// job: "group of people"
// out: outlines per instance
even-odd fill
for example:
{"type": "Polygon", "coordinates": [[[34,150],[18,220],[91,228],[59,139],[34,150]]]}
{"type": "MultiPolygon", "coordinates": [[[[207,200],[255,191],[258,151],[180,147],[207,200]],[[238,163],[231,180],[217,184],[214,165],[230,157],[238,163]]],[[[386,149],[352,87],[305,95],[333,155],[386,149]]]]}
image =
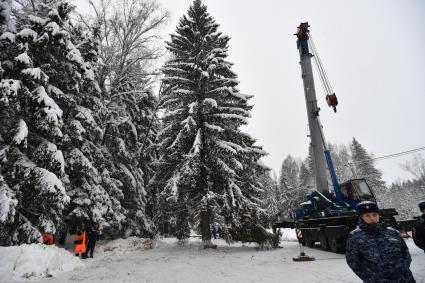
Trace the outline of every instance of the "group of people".
{"type": "Polygon", "coordinates": [[[217,236],[223,239],[224,239],[225,235],[224,230],[225,229],[220,226],[219,225],[217,229],[215,225],[212,225],[211,232],[212,237],[215,239],[217,239],[217,236]]]}
{"type": "MultiPolygon", "coordinates": [[[[416,282],[410,270],[411,258],[408,248],[405,242],[398,231],[386,225],[380,218],[379,213],[379,209],[376,203],[368,201],[363,201],[356,206],[360,221],[358,228],[352,231],[349,235],[347,240],[346,259],[349,266],[360,279],[367,283],[396,283],[411,283],[416,282]]],[[[419,205],[422,215],[412,231],[412,236],[416,245],[420,248],[424,250],[425,246],[425,202],[421,202],[419,205]]]]}
{"type": "Polygon", "coordinates": [[[74,237],[75,252],[75,256],[81,256],[82,259],[86,259],[89,255],[91,259],[93,256],[94,250],[96,242],[99,238],[100,234],[100,224],[94,224],[86,227],[86,225],[78,226],[76,233],[74,237]]]}

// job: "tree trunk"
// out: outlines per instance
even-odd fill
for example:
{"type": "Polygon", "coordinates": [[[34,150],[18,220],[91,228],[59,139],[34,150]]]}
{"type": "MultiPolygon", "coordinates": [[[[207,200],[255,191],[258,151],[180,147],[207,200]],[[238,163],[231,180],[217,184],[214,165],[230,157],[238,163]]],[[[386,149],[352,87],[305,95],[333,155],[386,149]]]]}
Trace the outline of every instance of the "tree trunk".
{"type": "Polygon", "coordinates": [[[205,247],[211,245],[211,240],[210,221],[210,212],[208,207],[207,209],[205,209],[201,210],[201,227],[202,241],[205,247]]]}

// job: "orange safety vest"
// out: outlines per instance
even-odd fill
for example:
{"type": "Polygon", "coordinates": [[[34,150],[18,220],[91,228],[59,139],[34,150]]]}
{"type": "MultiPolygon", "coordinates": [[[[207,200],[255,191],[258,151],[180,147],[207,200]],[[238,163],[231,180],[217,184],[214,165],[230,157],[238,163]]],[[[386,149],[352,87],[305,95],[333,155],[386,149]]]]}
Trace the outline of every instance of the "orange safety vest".
{"type": "Polygon", "coordinates": [[[85,229],[81,235],[76,234],[74,237],[75,249],[75,253],[85,253],[86,251],[86,232],[85,229]]]}

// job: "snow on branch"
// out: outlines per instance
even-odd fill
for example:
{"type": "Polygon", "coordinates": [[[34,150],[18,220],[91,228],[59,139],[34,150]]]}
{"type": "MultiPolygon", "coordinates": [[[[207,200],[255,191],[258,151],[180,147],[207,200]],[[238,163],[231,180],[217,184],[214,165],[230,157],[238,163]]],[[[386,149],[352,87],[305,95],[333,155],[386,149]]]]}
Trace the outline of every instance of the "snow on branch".
{"type": "Polygon", "coordinates": [[[34,42],[37,38],[37,32],[29,28],[24,28],[17,34],[16,35],[17,38],[20,38],[24,40],[32,39],[34,42]]]}
{"type": "Polygon", "coordinates": [[[22,74],[26,75],[35,80],[47,82],[48,78],[48,76],[44,74],[44,72],[39,68],[28,68],[21,71],[22,74]]]}
{"type": "Polygon", "coordinates": [[[217,158],[216,161],[217,165],[221,168],[221,170],[227,173],[232,176],[236,174],[235,171],[230,168],[224,161],[219,158],[217,158]]]}
{"type": "Polygon", "coordinates": [[[204,122],[204,126],[209,129],[215,131],[219,132],[223,132],[225,130],[221,127],[216,125],[210,124],[206,122],[204,122]]]}
{"type": "Polygon", "coordinates": [[[219,112],[220,111],[227,112],[232,112],[236,114],[240,114],[244,116],[245,117],[250,118],[251,116],[251,114],[246,110],[242,108],[236,107],[218,107],[219,112]]]}
{"type": "Polygon", "coordinates": [[[21,144],[23,141],[25,146],[26,145],[26,141],[28,134],[28,129],[27,125],[24,120],[20,119],[17,132],[13,138],[13,142],[17,144],[21,144]]]}
{"type": "Polygon", "coordinates": [[[59,121],[62,116],[63,112],[62,111],[59,107],[54,101],[53,99],[48,96],[43,86],[38,86],[32,93],[34,96],[37,102],[43,106],[44,106],[44,111],[47,115],[47,119],[50,121],[53,121],[55,125],[59,125],[59,121]]]}
{"type": "Polygon", "coordinates": [[[236,154],[237,152],[233,147],[228,144],[228,142],[220,140],[214,140],[214,143],[224,150],[233,154],[236,154]]]}
{"type": "Polygon", "coordinates": [[[8,42],[13,43],[15,40],[15,34],[14,34],[10,32],[4,32],[4,33],[0,35],[0,41],[10,41],[8,42]]]}
{"type": "Polygon", "coordinates": [[[170,197],[167,198],[167,201],[177,201],[178,197],[178,186],[180,179],[180,175],[179,173],[175,173],[171,179],[167,182],[165,189],[169,191],[170,193],[170,197]]]}
{"type": "Polygon", "coordinates": [[[16,97],[18,94],[18,92],[21,87],[21,81],[17,80],[9,79],[4,79],[0,81],[0,101],[1,101],[7,104],[9,100],[9,97],[16,97]]]}
{"type": "Polygon", "coordinates": [[[23,52],[25,53],[22,53],[14,58],[15,61],[20,63],[28,67],[31,66],[32,62],[32,61],[28,55],[27,52],[23,52]]]}
{"type": "Polygon", "coordinates": [[[212,116],[225,119],[236,119],[243,123],[243,124],[247,124],[248,122],[245,117],[241,116],[237,114],[227,113],[216,113],[218,114],[213,114],[212,116]]]}
{"type": "Polygon", "coordinates": [[[36,177],[36,185],[40,190],[44,194],[49,195],[53,195],[61,201],[57,203],[58,208],[63,209],[65,205],[69,203],[70,197],[66,193],[66,191],[61,181],[57,177],[56,175],[49,171],[43,168],[37,167],[33,167],[33,173],[36,177]]]}
{"type": "Polygon", "coordinates": [[[13,192],[4,181],[3,176],[0,175],[0,224],[3,224],[8,222],[12,222],[14,218],[16,210],[15,209],[18,203],[18,202],[13,192]]]}
{"type": "Polygon", "coordinates": [[[202,147],[202,134],[201,129],[198,129],[194,142],[190,151],[194,154],[199,154],[199,152],[202,147]]]}
{"type": "Polygon", "coordinates": [[[198,106],[198,102],[193,102],[188,105],[189,110],[189,114],[193,114],[194,113],[194,109],[198,106]]]}
{"type": "Polygon", "coordinates": [[[191,115],[189,115],[186,119],[181,122],[182,125],[184,125],[183,128],[188,132],[189,132],[191,128],[196,126],[196,122],[195,121],[191,115]]]}
{"type": "Polygon", "coordinates": [[[217,101],[215,99],[211,98],[206,98],[205,100],[204,98],[203,104],[209,106],[213,108],[217,108],[217,101]]]}

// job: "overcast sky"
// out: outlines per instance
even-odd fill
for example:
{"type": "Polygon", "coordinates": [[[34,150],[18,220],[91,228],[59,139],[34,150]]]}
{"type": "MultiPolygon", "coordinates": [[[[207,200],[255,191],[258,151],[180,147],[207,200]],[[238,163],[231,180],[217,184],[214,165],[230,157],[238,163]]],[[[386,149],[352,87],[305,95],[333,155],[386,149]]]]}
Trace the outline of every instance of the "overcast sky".
{"type": "MultiPolygon", "coordinates": [[[[304,158],[307,154],[309,142],[307,120],[296,39],[293,34],[301,21],[308,21],[311,26],[310,30],[333,88],[339,99],[338,113],[334,113],[326,104],[319,79],[315,81],[322,123],[328,142],[348,144],[354,136],[367,150],[377,157],[425,146],[425,69],[425,1],[419,0],[384,0],[378,1],[354,0],[350,1],[326,0],[285,1],[271,0],[254,1],[240,0],[204,0],[210,13],[220,25],[220,30],[231,37],[228,60],[234,63],[234,70],[239,76],[241,92],[256,95],[251,101],[254,106],[249,125],[245,128],[269,154],[263,161],[277,173],[286,154],[304,158]]],[[[163,30],[165,40],[174,31],[180,17],[186,12],[192,0],[160,0],[159,3],[172,14],[168,24],[163,30]]],[[[404,163],[407,158],[394,158],[378,162],[377,167],[382,170],[384,178],[388,183],[399,178],[412,177],[399,167],[399,163],[404,163]]],[[[77,0],[78,9],[85,10],[87,0],[77,0]]]]}

